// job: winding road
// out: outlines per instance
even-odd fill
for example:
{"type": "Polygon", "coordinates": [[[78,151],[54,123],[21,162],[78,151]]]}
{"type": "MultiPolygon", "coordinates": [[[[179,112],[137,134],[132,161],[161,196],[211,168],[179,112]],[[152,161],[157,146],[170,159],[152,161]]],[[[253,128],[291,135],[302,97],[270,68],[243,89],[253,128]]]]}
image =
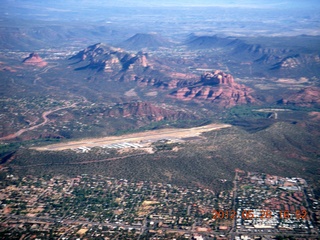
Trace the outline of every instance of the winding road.
{"type": "Polygon", "coordinates": [[[10,140],[16,138],[25,132],[33,130],[42,126],[48,123],[50,120],[47,116],[52,113],[63,109],[74,107],[74,106],[79,103],[74,103],[71,105],[62,107],[47,111],[46,111],[42,113],[42,117],[44,121],[41,123],[31,127],[27,128],[20,129],[20,130],[15,133],[5,136],[0,138],[0,141],[10,140]]]}

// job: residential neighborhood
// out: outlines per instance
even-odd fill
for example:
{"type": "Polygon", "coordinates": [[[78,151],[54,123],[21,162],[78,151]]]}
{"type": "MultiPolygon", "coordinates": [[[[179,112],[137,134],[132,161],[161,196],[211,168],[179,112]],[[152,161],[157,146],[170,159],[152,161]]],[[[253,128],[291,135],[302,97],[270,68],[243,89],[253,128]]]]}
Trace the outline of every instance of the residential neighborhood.
{"type": "MultiPolygon", "coordinates": [[[[92,176],[84,174],[71,178],[60,176],[46,176],[39,178],[31,176],[20,178],[8,174],[0,190],[1,202],[0,221],[0,237],[7,239],[14,239],[28,236],[29,239],[94,239],[218,239],[263,239],[274,239],[278,236],[286,235],[304,237],[311,239],[319,235],[319,208],[306,181],[300,178],[287,178],[260,173],[244,172],[240,170],[236,170],[233,190],[216,193],[206,188],[184,187],[169,184],[140,181],[135,182],[124,179],[117,179],[105,177],[100,175],[92,176]]],[[[221,182],[227,181],[221,178],[221,182]]]]}

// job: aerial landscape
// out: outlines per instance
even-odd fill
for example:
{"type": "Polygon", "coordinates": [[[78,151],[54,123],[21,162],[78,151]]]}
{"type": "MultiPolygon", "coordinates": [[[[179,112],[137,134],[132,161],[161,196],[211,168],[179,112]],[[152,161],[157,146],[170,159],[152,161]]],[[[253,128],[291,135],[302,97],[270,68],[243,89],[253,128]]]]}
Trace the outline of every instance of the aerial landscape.
{"type": "Polygon", "coordinates": [[[296,1],[292,0],[239,0],[136,1],[122,0],[113,2],[98,0],[86,1],[2,0],[0,7],[0,239],[239,239],[320,239],[320,6],[317,0],[296,1]]]}

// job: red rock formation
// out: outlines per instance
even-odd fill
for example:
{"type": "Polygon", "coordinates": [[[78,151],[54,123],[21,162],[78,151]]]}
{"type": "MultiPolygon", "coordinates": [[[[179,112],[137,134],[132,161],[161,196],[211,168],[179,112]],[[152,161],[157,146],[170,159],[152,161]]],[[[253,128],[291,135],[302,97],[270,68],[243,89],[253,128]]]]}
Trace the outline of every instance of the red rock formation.
{"type": "Polygon", "coordinates": [[[320,124],[320,112],[311,112],[308,114],[312,121],[317,122],[319,122],[320,124]]]}
{"type": "Polygon", "coordinates": [[[320,88],[314,87],[308,87],[301,90],[296,93],[282,99],[279,102],[283,104],[289,105],[293,105],[310,107],[316,105],[320,106],[320,88]]]}
{"type": "Polygon", "coordinates": [[[47,61],[46,63],[37,53],[31,53],[28,57],[23,60],[23,63],[27,65],[30,65],[40,67],[45,67],[47,65],[47,61]]]}
{"type": "Polygon", "coordinates": [[[107,117],[123,117],[128,118],[147,119],[153,121],[170,120],[183,119],[198,118],[190,113],[173,109],[166,107],[161,106],[157,106],[148,102],[133,102],[131,103],[127,103],[114,106],[103,114],[107,117]]]}
{"type": "Polygon", "coordinates": [[[252,103],[256,101],[250,94],[254,91],[246,86],[235,83],[233,78],[230,74],[226,74],[220,71],[214,71],[216,72],[206,73],[201,76],[201,80],[192,86],[180,88],[171,95],[178,99],[187,101],[191,100],[198,101],[208,101],[214,103],[218,106],[223,107],[230,107],[234,106],[238,104],[243,104],[252,103]]]}
{"type": "Polygon", "coordinates": [[[1,62],[0,63],[0,72],[12,72],[12,73],[17,71],[13,68],[9,66],[6,66],[5,63],[1,62]]]}
{"type": "Polygon", "coordinates": [[[202,82],[206,85],[230,85],[230,86],[234,84],[234,80],[232,76],[233,75],[223,73],[222,71],[218,70],[214,71],[216,72],[207,72],[201,76],[201,82],[202,82]]]}
{"type": "Polygon", "coordinates": [[[139,66],[140,65],[143,67],[147,67],[148,66],[148,62],[146,56],[147,55],[141,55],[138,59],[139,66]]]}

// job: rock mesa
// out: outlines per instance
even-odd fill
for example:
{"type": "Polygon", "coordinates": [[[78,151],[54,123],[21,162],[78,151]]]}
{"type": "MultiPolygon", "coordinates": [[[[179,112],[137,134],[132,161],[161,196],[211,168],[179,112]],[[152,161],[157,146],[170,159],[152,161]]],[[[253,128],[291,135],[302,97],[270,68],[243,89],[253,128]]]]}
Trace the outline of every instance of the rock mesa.
{"type": "Polygon", "coordinates": [[[28,57],[23,60],[23,63],[26,65],[30,65],[40,67],[45,67],[47,65],[47,61],[46,63],[37,53],[31,53],[28,57]]]}

